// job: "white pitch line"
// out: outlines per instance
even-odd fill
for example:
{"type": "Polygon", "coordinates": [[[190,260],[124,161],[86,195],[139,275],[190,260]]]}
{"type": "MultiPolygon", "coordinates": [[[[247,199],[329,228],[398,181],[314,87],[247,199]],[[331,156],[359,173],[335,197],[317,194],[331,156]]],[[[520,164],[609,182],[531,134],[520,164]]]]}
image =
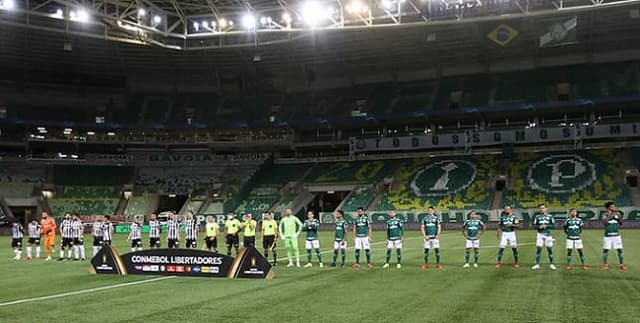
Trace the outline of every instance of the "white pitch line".
{"type": "Polygon", "coordinates": [[[164,280],[175,278],[177,276],[167,276],[163,277],[155,278],[145,280],[125,283],[88,289],[57,294],[45,296],[30,298],[22,299],[6,302],[0,303],[0,307],[5,306],[13,305],[37,301],[46,300],[78,295],[100,291],[113,289],[121,287],[125,287],[164,280]]]}

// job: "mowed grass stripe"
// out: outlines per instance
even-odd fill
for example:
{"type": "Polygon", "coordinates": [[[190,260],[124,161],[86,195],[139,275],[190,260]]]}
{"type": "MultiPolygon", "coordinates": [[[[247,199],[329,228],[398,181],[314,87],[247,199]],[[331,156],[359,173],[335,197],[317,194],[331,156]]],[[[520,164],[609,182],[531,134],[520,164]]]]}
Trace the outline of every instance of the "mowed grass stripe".
{"type": "MultiPolygon", "coordinates": [[[[494,232],[487,232],[482,241],[480,269],[463,269],[464,239],[459,232],[444,232],[441,238],[443,270],[421,270],[422,244],[419,232],[408,232],[403,255],[404,265],[401,270],[380,268],[384,260],[384,232],[374,232],[373,260],[375,269],[285,268],[282,261],[275,269],[276,278],[272,281],[235,280],[196,278],[178,278],[151,284],[97,292],[91,295],[70,296],[64,300],[47,300],[30,305],[18,304],[0,310],[0,322],[68,321],[135,322],[213,321],[218,322],[363,322],[637,322],[640,312],[636,305],[640,301],[637,278],[640,252],[632,247],[640,242],[636,231],[624,230],[625,257],[630,268],[626,273],[614,268],[607,272],[600,270],[602,235],[601,230],[585,231],[585,248],[590,268],[587,272],[564,270],[565,255],[563,234],[555,231],[557,272],[550,271],[546,265],[546,250],[543,256],[543,269],[537,273],[530,269],[535,255],[534,232],[527,230],[518,233],[522,267],[519,271],[511,267],[512,258],[510,249],[505,251],[505,267],[499,270],[494,269],[497,242],[494,232]]],[[[87,274],[88,263],[53,262],[45,265],[10,261],[11,254],[7,247],[1,254],[6,259],[2,267],[29,271],[29,276],[1,276],[0,281],[6,287],[8,282],[13,293],[18,286],[35,285],[29,291],[41,291],[51,294],[62,292],[60,284],[48,286],[38,274],[46,273],[51,280],[59,279],[73,285],[75,281],[87,282],[112,283],[135,277],[94,276],[87,274]]],[[[332,236],[331,232],[321,232],[321,243],[325,265],[331,261],[332,236]]],[[[117,236],[115,241],[122,253],[126,252],[125,236],[117,236]]],[[[353,264],[353,249],[347,252],[347,264],[353,264]]],[[[610,264],[617,265],[617,256],[614,251],[610,256],[610,264]]],[[[301,242],[301,261],[307,262],[301,242]]],[[[573,264],[579,263],[576,253],[573,264]]],[[[7,246],[10,240],[0,240],[7,246]]],[[[435,261],[433,251],[429,260],[435,261]]],[[[280,247],[279,256],[285,253],[280,247]]],[[[395,264],[395,252],[391,260],[395,264]]]]}

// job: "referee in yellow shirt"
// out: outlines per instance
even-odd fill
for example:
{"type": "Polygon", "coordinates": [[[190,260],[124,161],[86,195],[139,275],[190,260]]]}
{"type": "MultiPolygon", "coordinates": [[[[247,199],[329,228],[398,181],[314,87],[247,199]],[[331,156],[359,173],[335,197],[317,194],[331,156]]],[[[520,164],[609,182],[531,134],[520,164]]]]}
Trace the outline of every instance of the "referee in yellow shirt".
{"type": "Polygon", "coordinates": [[[246,248],[251,247],[255,247],[255,239],[257,223],[252,217],[252,213],[247,213],[244,217],[244,221],[242,225],[243,230],[243,246],[246,248]]]}
{"type": "Polygon", "coordinates": [[[206,220],[207,222],[205,228],[206,235],[204,240],[208,251],[213,252],[217,252],[217,237],[219,230],[219,225],[215,221],[213,216],[207,216],[206,220]]]}
{"type": "Polygon", "coordinates": [[[240,229],[242,225],[240,221],[235,218],[235,213],[231,213],[228,215],[228,219],[225,223],[225,234],[227,250],[227,255],[231,257],[231,248],[234,247],[237,256],[239,245],[239,239],[238,234],[240,229]]]}
{"type": "Polygon", "coordinates": [[[273,219],[273,215],[270,211],[264,214],[264,219],[261,226],[263,246],[264,252],[264,256],[268,259],[269,250],[271,250],[273,255],[273,266],[277,266],[277,254],[276,245],[278,230],[278,226],[277,222],[273,219]]]}

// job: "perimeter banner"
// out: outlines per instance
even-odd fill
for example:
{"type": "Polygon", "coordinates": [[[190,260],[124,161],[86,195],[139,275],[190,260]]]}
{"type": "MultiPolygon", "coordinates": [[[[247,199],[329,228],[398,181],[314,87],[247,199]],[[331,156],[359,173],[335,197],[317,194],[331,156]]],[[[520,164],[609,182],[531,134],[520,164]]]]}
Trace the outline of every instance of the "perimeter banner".
{"type": "Polygon", "coordinates": [[[271,265],[255,248],[242,249],[236,258],[217,253],[193,249],[151,249],[132,252],[120,255],[115,247],[109,246],[101,249],[91,261],[93,274],[115,274],[126,275],[131,274],[152,275],[189,276],[226,278],[272,278],[271,265]]]}

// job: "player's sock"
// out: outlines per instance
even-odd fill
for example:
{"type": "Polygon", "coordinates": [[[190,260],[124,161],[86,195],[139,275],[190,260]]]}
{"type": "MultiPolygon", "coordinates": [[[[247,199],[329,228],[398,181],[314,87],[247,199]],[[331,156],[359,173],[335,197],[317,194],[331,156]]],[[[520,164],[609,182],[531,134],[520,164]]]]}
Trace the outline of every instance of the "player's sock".
{"type": "Polygon", "coordinates": [[[70,259],[71,259],[72,254],[72,250],[70,247],[67,252],[67,258],[70,259]]]}
{"type": "Polygon", "coordinates": [[[469,262],[470,253],[469,251],[465,251],[464,257],[465,261],[465,264],[469,262]]]}
{"type": "Polygon", "coordinates": [[[14,249],[15,258],[18,259],[20,258],[20,251],[18,249],[14,249]]]}
{"type": "Polygon", "coordinates": [[[475,251],[474,253],[474,257],[475,263],[478,263],[479,261],[479,253],[480,255],[479,251],[475,251]]]}
{"type": "Polygon", "coordinates": [[[436,263],[438,263],[439,265],[440,261],[440,250],[439,248],[435,248],[435,251],[436,263]]]}
{"type": "Polygon", "coordinates": [[[45,246],[45,250],[47,257],[51,257],[51,250],[50,246],[45,246]]]}
{"type": "Polygon", "coordinates": [[[31,258],[32,254],[32,248],[31,246],[27,246],[27,257],[30,258],[31,258]]]}
{"type": "Polygon", "coordinates": [[[334,249],[333,254],[332,263],[334,263],[335,264],[337,260],[338,252],[338,250],[336,249],[334,249]]]}
{"type": "Polygon", "coordinates": [[[370,264],[371,262],[371,252],[368,248],[367,250],[366,248],[365,253],[367,261],[367,264],[370,264]]]}
{"type": "Polygon", "coordinates": [[[624,264],[624,258],[623,249],[618,249],[618,254],[619,264],[624,264]]]}
{"type": "Polygon", "coordinates": [[[513,256],[514,256],[514,260],[517,264],[519,261],[519,252],[517,248],[512,248],[513,256]]]}
{"type": "Polygon", "coordinates": [[[315,249],[316,253],[316,255],[318,259],[319,262],[322,263],[322,258],[320,249],[315,249]]]}
{"type": "Polygon", "coordinates": [[[585,259],[583,250],[578,250],[580,260],[582,265],[584,265],[585,259]]]}
{"type": "Polygon", "coordinates": [[[298,249],[294,249],[294,255],[296,259],[296,263],[299,264],[300,258],[300,253],[298,249]]]}
{"type": "Polygon", "coordinates": [[[428,264],[429,260],[429,250],[430,250],[429,248],[425,248],[424,251],[424,263],[428,264]]]}
{"type": "Polygon", "coordinates": [[[567,265],[570,265],[571,264],[572,254],[572,249],[567,249],[567,265]]]}
{"type": "Polygon", "coordinates": [[[80,251],[80,255],[82,259],[85,259],[85,249],[84,245],[80,245],[82,246],[79,246],[80,251]]]}
{"type": "Polygon", "coordinates": [[[64,258],[64,250],[61,249],[60,252],[60,259],[64,258]]]}
{"type": "Polygon", "coordinates": [[[79,259],[79,246],[75,246],[74,244],[73,251],[74,259],[79,259]]]}
{"type": "Polygon", "coordinates": [[[536,250],[535,262],[536,264],[540,264],[541,255],[542,251],[542,247],[537,247],[536,250]]]}
{"type": "Polygon", "coordinates": [[[360,260],[360,249],[356,249],[355,252],[355,258],[356,264],[359,264],[360,260]]]}
{"type": "Polygon", "coordinates": [[[93,252],[93,256],[94,256],[96,255],[98,251],[98,247],[97,246],[93,246],[92,248],[93,252]]]}
{"type": "Polygon", "coordinates": [[[306,249],[307,259],[308,263],[311,263],[312,258],[311,249],[306,249]]]}
{"type": "Polygon", "coordinates": [[[36,246],[36,257],[39,258],[40,256],[41,251],[41,247],[40,246],[36,246]]]}
{"type": "MultiPolygon", "coordinates": [[[[20,249],[17,250],[17,255],[18,259],[20,259],[22,254],[22,250],[20,249]]],[[[622,265],[622,262],[621,263],[622,265]]]]}
{"type": "Polygon", "coordinates": [[[274,250],[273,255],[273,262],[276,263],[277,261],[277,254],[274,250]]]}
{"type": "Polygon", "coordinates": [[[386,251],[385,262],[387,265],[390,261],[391,255],[391,249],[387,249],[386,251]]]}
{"type": "Polygon", "coordinates": [[[341,264],[343,265],[345,264],[346,256],[346,250],[343,249],[341,252],[341,264]]]}
{"type": "Polygon", "coordinates": [[[551,247],[547,247],[548,254],[548,258],[551,265],[552,264],[554,263],[554,259],[553,248],[551,247]]]}
{"type": "Polygon", "coordinates": [[[502,261],[504,250],[504,248],[500,248],[498,252],[497,259],[498,263],[501,263],[502,261]]]}
{"type": "Polygon", "coordinates": [[[287,247],[286,250],[286,252],[289,263],[293,263],[293,251],[291,247],[287,247]]]}
{"type": "Polygon", "coordinates": [[[402,250],[400,249],[396,249],[397,257],[398,264],[400,264],[402,259],[402,250]]]}
{"type": "Polygon", "coordinates": [[[605,249],[604,251],[603,249],[603,263],[606,264],[608,263],[608,253],[609,251],[605,249]]]}

